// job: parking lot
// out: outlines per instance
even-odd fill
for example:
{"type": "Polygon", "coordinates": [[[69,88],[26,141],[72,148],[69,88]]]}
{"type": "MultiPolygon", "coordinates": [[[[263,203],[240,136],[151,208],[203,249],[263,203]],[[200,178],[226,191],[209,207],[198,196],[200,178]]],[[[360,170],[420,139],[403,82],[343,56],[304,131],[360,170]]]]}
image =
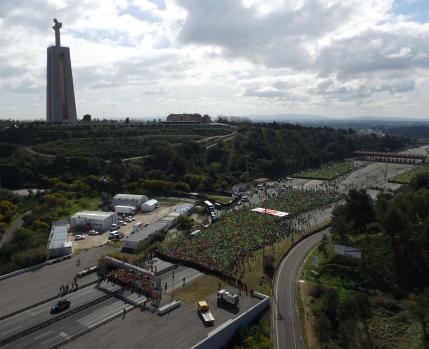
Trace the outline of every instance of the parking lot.
{"type": "MultiPolygon", "coordinates": [[[[125,236],[129,235],[133,228],[134,224],[141,222],[145,224],[149,224],[154,222],[174,211],[176,207],[180,206],[180,204],[169,206],[162,206],[158,208],[151,212],[147,213],[138,212],[135,216],[135,221],[128,223],[124,226],[121,226],[118,230],[124,234],[125,236]]],[[[81,240],[74,240],[74,236],[81,233],[77,232],[70,231],[69,236],[69,240],[73,242],[73,247],[74,251],[91,248],[104,245],[108,242],[109,231],[103,232],[98,232],[101,234],[92,236],[85,233],[85,239],[81,240]]]]}

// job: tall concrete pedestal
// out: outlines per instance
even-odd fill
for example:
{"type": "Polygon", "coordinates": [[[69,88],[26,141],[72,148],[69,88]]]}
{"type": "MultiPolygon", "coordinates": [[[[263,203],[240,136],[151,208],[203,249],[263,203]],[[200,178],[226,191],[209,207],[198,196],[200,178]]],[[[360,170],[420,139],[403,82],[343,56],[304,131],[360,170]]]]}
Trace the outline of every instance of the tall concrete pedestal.
{"type": "Polygon", "coordinates": [[[56,36],[56,45],[52,46],[47,49],[47,85],[46,106],[47,122],[52,123],[76,123],[77,119],[75,99],[72,72],[70,55],[70,51],[68,47],[62,47],[60,44],[60,37],[59,30],[62,24],[55,20],[54,28],[56,36]]]}

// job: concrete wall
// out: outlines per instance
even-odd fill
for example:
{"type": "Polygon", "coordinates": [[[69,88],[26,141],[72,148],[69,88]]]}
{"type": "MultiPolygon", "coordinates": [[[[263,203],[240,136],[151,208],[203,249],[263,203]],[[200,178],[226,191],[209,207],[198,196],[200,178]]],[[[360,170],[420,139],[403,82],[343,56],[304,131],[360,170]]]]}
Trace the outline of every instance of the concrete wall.
{"type": "Polygon", "coordinates": [[[215,349],[227,344],[227,343],[234,335],[237,331],[240,326],[246,326],[256,318],[263,310],[267,309],[270,305],[270,299],[271,298],[267,297],[234,320],[228,321],[208,334],[208,337],[191,348],[194,349],[215,349]]]}

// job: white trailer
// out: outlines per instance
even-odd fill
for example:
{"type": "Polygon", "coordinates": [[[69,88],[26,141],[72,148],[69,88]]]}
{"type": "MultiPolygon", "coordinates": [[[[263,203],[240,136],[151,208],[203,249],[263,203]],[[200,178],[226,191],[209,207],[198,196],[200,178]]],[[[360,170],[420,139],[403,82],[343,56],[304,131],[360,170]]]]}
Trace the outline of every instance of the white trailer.
{"type": "Polygon", "coordinates": [[[152,199],[145,202],[141,205],[141,211],[144,212],[151,212],[155,210],[155,209],[159,207],[158,201],[154,199],[152,199]]]}
{"type": "Polygon", "coordinates": [[[134,215],[136,212],[136,207],[130,206],[116,205],[118,206],[114,206],[114,209],[116,213],[121,214],[125,214],[129,215],[130,214],[134,215]]]}
{"type": "Polygon", "coordinates": [[[217,301],[218,305],[222,303],[234,307],[238,308],[239,306],[239,296],[229,291],[225,290],[220,290],[217,294],[217,301]]]}

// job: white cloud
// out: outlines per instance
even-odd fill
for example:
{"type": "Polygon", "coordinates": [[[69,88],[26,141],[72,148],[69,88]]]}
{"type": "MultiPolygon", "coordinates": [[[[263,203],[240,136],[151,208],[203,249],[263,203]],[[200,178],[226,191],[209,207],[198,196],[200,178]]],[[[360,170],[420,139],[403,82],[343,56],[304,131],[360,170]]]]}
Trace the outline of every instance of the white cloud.
{"type": "Polygon", "coordinates": [[[175,111],[195,111],[214,114],[324,113],[335,116],[367,114],[374,111],[376,115],[410,115],[423,116],[429,105],[425,97],[429,91],[429,23],[418,23],[403,15],[394,12],[396,5],[393,0],[119,0],[89,0],[59,1],[25,0],[0,1],[0,60],[0,116],[44,118],[46,47],[53,43],[52,18],[56,17],[63,22],[62,43],[71,48],[72,61],[79,114],[104,112],[109,117],[163,115],[175,111]]]}

